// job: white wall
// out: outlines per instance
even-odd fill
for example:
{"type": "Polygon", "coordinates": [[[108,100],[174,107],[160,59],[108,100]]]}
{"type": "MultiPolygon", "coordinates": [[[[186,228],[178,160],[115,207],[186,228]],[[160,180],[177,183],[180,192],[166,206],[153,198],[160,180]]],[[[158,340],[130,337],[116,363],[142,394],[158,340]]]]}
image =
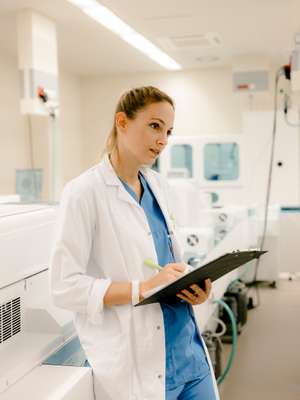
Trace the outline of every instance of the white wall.
{"type": "MultiPolygon", "coordinates": [[[[266,93],[260,93],[249,95],[234,93],[232,89],[232,72],[230,68],[217,68],[209,70],[195,70],[173,73],[169,72],[152,74],[141,74],[117,76],[91,77],[82,79],[81,92],[82,100],[83,154],[83,169],[87,168],[98,161],[106,137],[112,127],[114,109],[120,95],[123,91],[136,86],[153,84],[164,90],[174,98],[176,103],[175,135],[228,134],[243,134],[244,144],[244,161],[246,171],[243,192],[231,191],[222,194],[226,202],[240,202],[242,198],[247,203],[264,203],[269,163],[274,101],[273,97],[275,68],[273,67],[270,74],[270,91],[266,93]]],[[[299,203],[299,149],[298,130],[289,128],[283,120],[281,111],[278,113],[278,129],[271,202],[277,202],[286,205],[299,203]],[[285,164],[280,168],[276,165],[280,159],[285,164]]],[[[282,95],[278,95],[279,110],[282,110],[282,95]]],[[[282,78],[278,87],[285,87],[286,83],[282,78]]]]}
{"type": "MultiPolygon", "coordinates": [[[[151,84],[160,87],[175,99],[176,106],[175,135],[228,134],[242,134],[245,123],[243,111],[271,111],[273,107],[272,90],[267,94],[241,95],[232,92],[232,73],[230,68],[216,68],[209,70],[202,69],[172,73],[172,72],[123,75],[119,76],[79,77],[64,71],[60,72],[60,130],[62,138],[62,185],[89,167],[99,161],[105,139],[112,126],[115,106],[122,92],[132,87],[151,84]]],[[[0,52],[0,85],[1,89],[0,104],[0,157],[1,161],[0,176],[0,194],[15,193],[15,168],[30,168],[28,118],[21,115],[19,109],[19,77],[17,67],[17,61],[6,53],[0,52]]],[[[36,163],[41,159],[45,159],[47,151],[37,135],[46,135],[45,121],[42,125],[37,117],[30,120],[36,137],[35,150],[36,163]]],[[[257,129],[249,143],[253,147],[256,143],[261,144],[263,153],[264,139],[257,129]]],[[[266,161],[256,172],[266,177],[266,161]]],[[[258,193],[262,193],[264,177],[261,181],[258,193]]],[[[252,179],[251,195],[255,194],[255,188],[252,179]]],[[[289,146],[285,146],[285,159],[289,146]]],[[[289,165],[289,170],[293,170],[293,165],[289,165]]],[[[277,182],[277,192],[280,190],[277,182]]],[[[252,135],[249,128],[247,133],[252,135]]]]}
{"type": "Polygon", "coordinates": [[[80,82],[80,78],[64,71],[60,71],[60,104],[61,108],[60,115],[60,126],[62,138],[62,169],[63,173],[62,180],[65,182],[78,175],[82,170],[82,163],[83,151],[82,146],[84,138],[84,132],[82,132],[81,121],[82,114],[81,105],[80,82]]]}
{"type": "MultiPolygon", "coordinates": [[[[251,112],[243,114],[243,126],[244,142],[246,150],[245,156],[246,166],[246,172],[245,199],[248,203],[256,203],[265,204],[266,190],[268,179],[272,138],[273,120],[274,112],[251,112]]],[[[274,154],[270,203],[277,203],[283,206],[294,206],[300,204],[299,151],[299,127],[293,127],[286,124],[283,116],[283,112],[279,109],[277,117],[277,127],[274,154]],[[278,165],[279,161],[282,165],[278,165]]],[[[298,117],[295,112],[291,112],[290,117],[293,121],[297,121],[298,117]]]]}
{"type": "Polygon", "coordinates": [[[136,86],[151,85],[157,86],[174,98],[176,103],[176,117],[174,134],[183,135],[215,134],[230,133],[242,133],[242,110],[267,110],[272,108],[272,99],[271,94],[258,94],[250,97],[233,93],[232,88],[232,73],[230,68],[218,68],[209,70],[194,70],[182,72],[171,72],[151,74],[140,74],[104,77],[94,77],[82,79],[82,105],[83,147],[84,151],[83,166],[87,168],[99,160],[99,154],[103,146],[104,141],[112,126],[114,110],[119,97],[123,91],[136,86]]]}
{"type": "Polygon", "coordinates": [[[0,194],[15,193],[15,168],[25,168],[29,167],[29,162],[28,153],[26,149],[28,145],[28,139],[25,127],[27,120],[21,116],[19,109],[19,78],[15,60],[6,54],[1,54],[0,61],[0,158],[1,162],[0,175],[0,194]]]}
{"type": "MultiPolygon", "coordinates": [[[[15,169],[30,168],[31,164],[30,156],[29,137],[29,125],[33,133],[33,148],[34,166],[39,167],[47,157],[47,150],[45,147],[46,140],[45,139],[48,132],[48,122],[46,117],[30,117],[21,115],[20,108],[19,71],[18,73],[17,60],[8,54],[0,50],[0,144],[0,158],[1,162],[0,175],[0,195],[10,194],[15,193],[15,169]]],[[[81,124],[80,78],[79,77],[63,71],[60,75],[60,122],[59,120],[62,148],[62,182],[65,182],[77,175],[82,171],[82,147],[81,124]]]]}

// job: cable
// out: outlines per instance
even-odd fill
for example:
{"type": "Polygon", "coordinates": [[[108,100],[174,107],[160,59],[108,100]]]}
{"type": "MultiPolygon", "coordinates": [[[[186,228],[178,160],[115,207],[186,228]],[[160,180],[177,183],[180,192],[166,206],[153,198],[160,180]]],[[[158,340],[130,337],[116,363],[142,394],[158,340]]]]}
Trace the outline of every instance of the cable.
{"type": "MultiPolygon", "coordinates": [[[[274,112],[273,127],[272,136],[271,153],[269,169],[267,189],[265,204],[264,222],[262,238],[261,237],[260,249],[263,250],[265,241],[267,225],[268,215],[269,210],[268,208],[270,200],[270,192],[272,179],[273,167],[274,154],[276,134],[277,128],[277,111],[278,85],[279,78],[282,72],[281,68],[276,75],[275,85],[274,108],[274,112]]],[[[258,257],[256,265],[259,266],[259,259],[258,257]]],[[[255,281],[257,277],[257,271],[256,269],[255,281]]]]}
{"type": "Polygon", "coordinates": [[[217,383],[220,384],[224,381],[231,368],[233,364],[233,361],[236,355],[237,347],[237,326],[235,318],[233,313],[229,306],[222,300],[215,300],[214,303],[216,303],[222,306],[227,312],[229,316],[231,322],[232,330],[232,347],[228,362],[225,368],[223,373],[221,374],[217,380],[217,383]]]}
{"type": "Polygon", "coordinates": [[[37,201],[38,193],[38,187],[37,176],[36,171],[34,165],[33,146],[32,127],[31,119],[31,115],[28,114],[28,129],[29,143],[30,163],[33,181],[33,189],[34,191],[33,196],[37,201]]]}
{"type": "MultiPolygon", "coordinates": [[[[265,242],[267,227],[270,198],[272,178],[274,158],[275,141],[276,137],[277,129],[277,114],[278,108],[277,104],[278,100],[278,84],[280,76],[285,74],[284,66],[277,71],[275,79],[274,109],[273,127],[272,132],[271,150],[269,168],[266,197],[265,200],[264,217],[263,230],[260,244],[259,246],[260,250],[264,250],[264,246],[265,242]]],[[[260,258],[258,258],[255,265],[255,271],[253,279],[247,286],[252,286],[257,285],[258,281],[257,280],[258,270],[260,262],[260,258]]],[[[257,303],[256,308],[260,303],[259,293],[257,288],[257,303]]]]}

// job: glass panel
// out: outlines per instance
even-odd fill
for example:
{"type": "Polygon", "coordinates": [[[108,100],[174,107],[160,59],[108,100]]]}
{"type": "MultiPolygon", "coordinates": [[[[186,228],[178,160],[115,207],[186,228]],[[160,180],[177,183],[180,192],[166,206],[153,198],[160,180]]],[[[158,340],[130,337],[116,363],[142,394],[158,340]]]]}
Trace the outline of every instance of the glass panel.
{"type": "Polygon", "coordinates": [[[173,175],[177,177],[184,178],[188,178],[193,176],[193,153],[192,146],[187,144],[178,144],[171,147],[171,170],[169,176],[173,175]]]}
{"type": "Polygon", "coordinates": [[[24,170],[16,169],[16,192],[20,197],[21,202],[24,203],[38,202],[41,201],[43,170],[41,169],[22,169],[24,170]]]}
{"type": "Polygon", "coordinates": [[[66,344],[53,354],[46,359],[42,364],[46,365],[74,366],[81,367],[88,366],[86,362],[87,360],[86,355],[82,347],[78,337],[76,337],[66,344]]]}
{"type": "Polygon", "coordinates": [[[237,180],[239,177],[239,144],[232,142],[234,143],[210,143],[205,145],[204,150],[204,174],[206,180],[215,181],[224,181],[237,180]]]}

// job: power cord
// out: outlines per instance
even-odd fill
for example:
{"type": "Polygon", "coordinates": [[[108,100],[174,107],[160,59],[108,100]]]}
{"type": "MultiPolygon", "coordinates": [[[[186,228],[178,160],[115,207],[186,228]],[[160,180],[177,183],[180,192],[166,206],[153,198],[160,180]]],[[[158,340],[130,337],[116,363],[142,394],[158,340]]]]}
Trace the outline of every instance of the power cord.
{"type": "MultiPolygon", "coordinates": [[[[289,66],[284,66],[279,69],[276,74],[275,81],[274,106],[274,113],[272,133],[271,151],[270,158],[268,177],[264,211],[263,231],[259,247],[261,251],[264,250],[266,235],[268,218],[270,198],[272,178],[273,171],[274,155],[275,146],[277,129],[278,95],[278,84],[280,77],[284,75],[285,77],[289,76],[289,66]]],[[[256,288],[256,306],[252,303],[249,308],[254,308],[260,306],[260,297],[258,285],[261,282],[257,280],[258,273],[258,269],[260,264],[260,258],[258,258],[255,265],[255,271],[253,279],[251,282],[247,283],[248,288],[255,286],[256,288]]]]}
{"type": "Polygon", "coordinates": [[[221,374],[217,380],[217,383],[220,384],[224,381],[230,370],[233,364],[234,359],[236,355],[237,347],[237,326],[235,318],[233,313],[229,306],[222,300],[216,300],[213,302],[218,304],[224,308],[228,314],[231,322],[232,330],[232,347],[230,355],[226,366],[223,373],[221,374]]]}

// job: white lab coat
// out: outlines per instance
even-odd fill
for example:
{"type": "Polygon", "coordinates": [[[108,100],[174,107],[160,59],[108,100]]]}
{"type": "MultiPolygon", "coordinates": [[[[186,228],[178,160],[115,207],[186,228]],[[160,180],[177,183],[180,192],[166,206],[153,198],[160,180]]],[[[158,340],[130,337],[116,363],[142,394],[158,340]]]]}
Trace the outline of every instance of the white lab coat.
{"type": "MultiPolygon", "coordinates": [[[[147,220],[143,210],[129,195],[116,175],[107,156],[101,162],[67,184],[63,192],[56,241],[52,255],[50,274],[50,288],[55,305],[73,311],[75,316],[74,322],[83,348],[93,369],[96,400],[165,400],[165,345],[163,315],[159,304],[136,307],[129,305],[103,307],[103,298],[111,281],[145,280],[153,276],[153,271],[142,263],[147,257],[157,262],[156,252],[147,220]]],[[[165,182],[160,175],[145,167],[142,171],[159,203],[170,231],[174,232],[166,201],[167,193],[165,182]]],[[[174,233],[172,239],[176,261],[181,261],[181,253],[174,233]]],[[[217,387],[214,380],[216,399],[219,399],[217,387]]],[[[212,368],[206,347],[205,347],[211,370],[212,368]]]]}

